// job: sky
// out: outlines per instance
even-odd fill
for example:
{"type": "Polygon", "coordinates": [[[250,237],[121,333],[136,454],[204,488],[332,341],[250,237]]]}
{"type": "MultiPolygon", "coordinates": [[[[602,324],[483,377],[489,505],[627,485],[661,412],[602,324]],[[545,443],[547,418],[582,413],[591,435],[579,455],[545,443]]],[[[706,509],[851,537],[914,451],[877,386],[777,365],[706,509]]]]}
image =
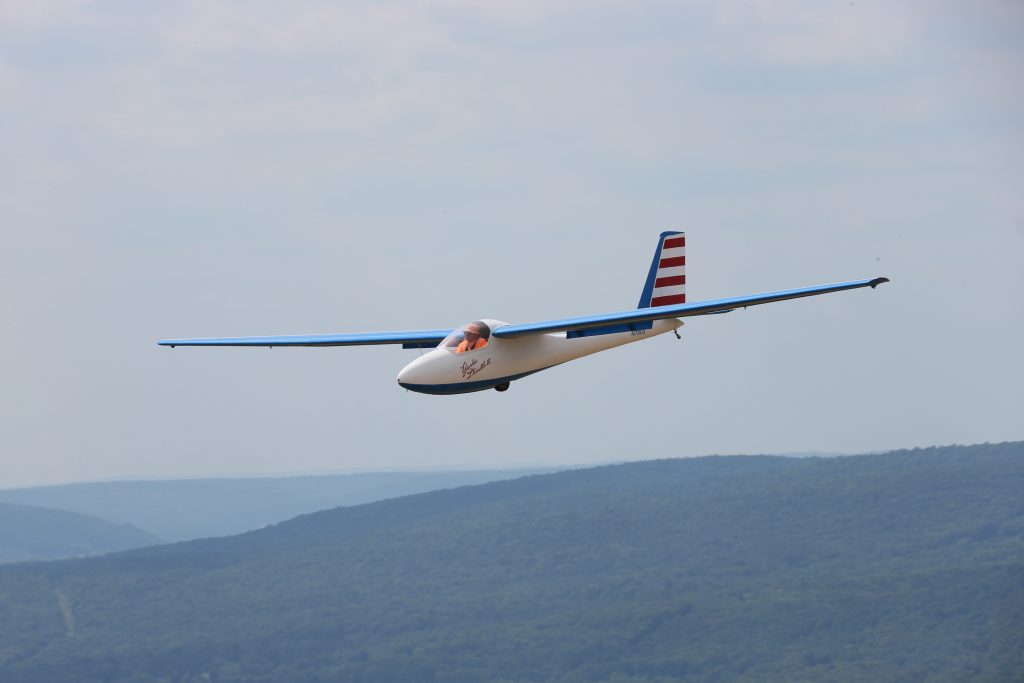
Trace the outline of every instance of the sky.
{"type": "Polygon", "coordinates": [[[725,453],[859,452],[1024,438],[1024,78],[1024,6],[1017,2],[574,2],[136,2],[13,0],[0,7],[0,487],[105,479],[591,463],[725,453]],[[690,301],[885,275],[889,285],[687,320],[679,342],[671,334],[588,357],[514,383],[509,391],[437,398],[403,391],[394,377],[418,353],[393,347],[305,349],[166,349],[159,338],[322,333],[451,327],[483,317],[523,323],[634,307],[662,230],[685,230],[690,301]]]}

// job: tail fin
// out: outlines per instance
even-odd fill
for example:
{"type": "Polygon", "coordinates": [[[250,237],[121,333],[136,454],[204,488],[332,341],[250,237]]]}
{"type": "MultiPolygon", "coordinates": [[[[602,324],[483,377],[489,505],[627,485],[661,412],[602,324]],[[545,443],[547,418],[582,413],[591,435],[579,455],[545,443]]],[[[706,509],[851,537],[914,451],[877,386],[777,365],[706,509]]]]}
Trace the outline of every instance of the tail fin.
{"type": "Polygon", "coordinates": [[[647,279],[637,308],[644,308],[675,304],[685,303],[685,233],[668,231],[661,233],[647,279]]]}

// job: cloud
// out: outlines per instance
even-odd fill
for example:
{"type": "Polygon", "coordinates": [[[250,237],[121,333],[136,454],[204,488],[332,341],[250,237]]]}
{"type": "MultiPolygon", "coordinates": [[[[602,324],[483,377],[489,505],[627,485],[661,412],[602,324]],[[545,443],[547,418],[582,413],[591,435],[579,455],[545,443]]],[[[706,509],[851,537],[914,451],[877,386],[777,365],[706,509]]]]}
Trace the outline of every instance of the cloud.
{"type": "Polygon", "coordinates": [[[79,21],[85,16],[90,5],[96,5],[95,0],[33,0],[28,2],[12,1],[0,3],[0,29],[34,29],[52,27],[57,25],[79,21]]]}
{"type": "Polygon", "coordinates": [[[339,3],[306,1],[285,5],[269,2],[246,3],[243,12],[236,3],[212,2],[194,2],[186,5],[178,18],[162,32],[169,46],[182,54],[239,52],[283,55],[310,54],[348,54],[384,66],[407,63],[420,54],[450,49],[451,44],[446,34],[423,7],[414,3],[339,3]]]}
{"type": "Polygon", "coordinates": [[[29,85],[21,70],[4,61],[0,61],[0,111],[13,109],[28,104],[30,97],[29,85]]]}
{"type": "Polygon", "coordinates": [[[720,28],[726,32],[743,32],[743,41],[734,41],[731,45],[741,44],[744,48],[742,54],[746,59],[765,60],[793,65],[826,65],[840,62],[873,63],[892,61],[905,52],[911,26],[910,15],[894,4],[878,5],[857,2],[841,3],[818,3],[795,0],[754,0],[747,2],[724,2],[716,5],[715,17],[720,28]]]}

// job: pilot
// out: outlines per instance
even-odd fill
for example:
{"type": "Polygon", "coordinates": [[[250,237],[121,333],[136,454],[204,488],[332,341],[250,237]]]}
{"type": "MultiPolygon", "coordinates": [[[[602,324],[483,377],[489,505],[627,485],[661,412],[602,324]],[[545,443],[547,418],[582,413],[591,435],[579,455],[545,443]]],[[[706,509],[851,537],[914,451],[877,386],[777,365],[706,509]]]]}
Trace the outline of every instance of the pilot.
{"type": "Polygon", "coordinates": [[[490,333],[490,329],[488,325],[481,321],[475,321],[467,325],[463,331],[464,339],[459,344],[456,350],[457,355],[472,350],[483,348],[487,346],[490,333]]]}

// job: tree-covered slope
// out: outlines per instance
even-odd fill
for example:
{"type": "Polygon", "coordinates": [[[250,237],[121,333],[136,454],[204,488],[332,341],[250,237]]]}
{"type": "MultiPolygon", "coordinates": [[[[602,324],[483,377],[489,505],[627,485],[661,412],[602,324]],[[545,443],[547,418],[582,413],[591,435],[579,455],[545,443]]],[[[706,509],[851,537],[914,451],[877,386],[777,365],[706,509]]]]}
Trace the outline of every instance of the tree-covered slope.
{"type": "Polygon", "coordinates": [[[355,505],[434,490],[482,483],[555,470],[534,468],[518,470],[481,470],[422,472],[389,472],[310,476],[101,482],[0,490],[0,501],[41,506],[86,514],[139,527],[169,541],[176,541],[235,534],[286,520],[298,515],[334,507],[355,505]]]}
{"type": "Polygon", "coordinates": [[[836,459],[725,457],[659,461],[574,471],[444,491],[308,515],[249,534],[132,551],[99,558],[0,569],[0,676],[1,680],[428,681],[1015,681],[1024,669],[1024,444],[930,449],[836,459]]]}
{"type": "Polygon", "coordinates": [[[161,543],[160,539],[133,526],[115,523],[85,515],[33,506],[0,503],[0,563],[56,559],[100,554],[161,543]]]}

